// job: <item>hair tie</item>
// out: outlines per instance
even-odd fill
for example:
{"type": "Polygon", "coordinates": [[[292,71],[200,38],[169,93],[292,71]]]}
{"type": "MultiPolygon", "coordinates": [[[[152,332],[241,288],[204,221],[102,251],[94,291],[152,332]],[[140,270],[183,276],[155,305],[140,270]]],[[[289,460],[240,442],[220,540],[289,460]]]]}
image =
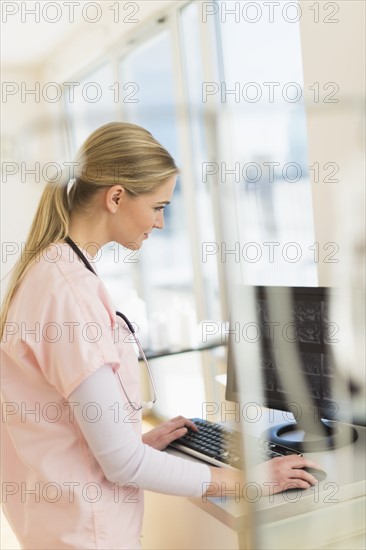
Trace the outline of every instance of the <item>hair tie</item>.
{"type": "Polygon", "coordinates": [[[72,188],[76,181],[76,178],[72,178],[68,181],[67,186],[67,195],[69,195],[72,188]]]}

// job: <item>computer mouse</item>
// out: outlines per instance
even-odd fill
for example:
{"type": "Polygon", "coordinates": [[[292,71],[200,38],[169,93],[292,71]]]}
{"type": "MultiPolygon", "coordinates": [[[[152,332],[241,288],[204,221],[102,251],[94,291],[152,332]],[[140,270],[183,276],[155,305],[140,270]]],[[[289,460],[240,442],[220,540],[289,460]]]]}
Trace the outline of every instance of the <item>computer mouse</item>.
{"type": "Polygon", "coordinates": [[[326,472],[320,469],[308,467],[307,467],[302,468],[302,469],[315,477],[319,482],[324,480],[327,476],[326,472]]]}

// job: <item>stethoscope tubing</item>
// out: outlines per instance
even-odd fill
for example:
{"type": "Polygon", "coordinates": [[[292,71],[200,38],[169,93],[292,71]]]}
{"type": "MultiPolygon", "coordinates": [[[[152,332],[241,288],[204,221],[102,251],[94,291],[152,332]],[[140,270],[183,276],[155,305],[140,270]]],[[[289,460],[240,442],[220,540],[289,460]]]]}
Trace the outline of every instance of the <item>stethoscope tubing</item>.
{"type": "MultiPolygon", "coordinates": [[[[156,393],[156,388],[153,376],[149,365],[141,344],[138,339],[135,333],[135,330],[132,324],[129,320],[122,312],[116,311],[116,315],[122,318],[126,324],[130,332],[134,335],[134,339],[138,347],[141,356],[147,368],[153,391],[153,400],[143,404],[150,409],[155,402],[157,398],[156,393]]],[[[65,241],[72,249],[77,255],[84,264],[86,268],[90,271],[95,275],[98,276],[96,272],[88,260],[83,253],[76,244],[68,235],[65,239],[65,241]]],[[[136,408],[130,400],[125,389],[120,375],[117,370],[117,373],[121,386],[126,397],[131,406],[136,410],[140,410],[143,406],[136,408]]]]}

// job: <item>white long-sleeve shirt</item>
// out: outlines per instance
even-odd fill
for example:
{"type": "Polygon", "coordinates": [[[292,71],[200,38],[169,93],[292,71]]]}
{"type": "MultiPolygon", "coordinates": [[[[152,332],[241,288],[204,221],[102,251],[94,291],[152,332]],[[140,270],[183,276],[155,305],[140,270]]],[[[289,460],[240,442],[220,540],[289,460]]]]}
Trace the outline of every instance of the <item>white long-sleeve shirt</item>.
{"type": "Polygon", "coordinates": [[[131,425],[133,420],[130,416],[132,410],[122,398],[118,380],[110,365],[104,365],[84,381],[70,396],[70,402],[75,403],[75,416],[83,434],[94,456],[100,465],[107,479],[112,482],[120,484],[133,483],[144,489],[158,492],[185,496],[200,497],[207,488],[206,484],[210,479],[210,469],[205,465],[182,459],[157,450],[143,443],[140,436],[136,434],[131,425]],[[91,421],[83,411],[87,411],[88,406],[94,408],[97,421],[91,421]],[[97,407],[90,405],[96,403],[97,407]]]}

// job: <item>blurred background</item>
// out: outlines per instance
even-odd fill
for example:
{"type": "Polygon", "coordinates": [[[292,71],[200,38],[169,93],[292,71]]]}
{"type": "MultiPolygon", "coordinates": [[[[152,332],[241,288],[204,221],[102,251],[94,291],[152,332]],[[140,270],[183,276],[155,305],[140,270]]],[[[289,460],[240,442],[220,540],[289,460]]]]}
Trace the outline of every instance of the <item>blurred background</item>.
{"type": "MultiPolygon", "coordinates": [[[[146,349],[193,347],[213,339],[226,341],[226,327],[235,284],[299,286],[342,286],[345,290],[342,308],[353,343],[339,347],[339,365],[363,380],[364,348],[364,311],[355,307],[364,286],[364,96],[364,3],[354,0],[331,2],[212,2],[170,0],[133,2],[2,2],[1,249],[2,290],[6,289],[8,275],[21,250],[46,180],[68,169],[79,146],[94,129],[112,120],[129,121],[146,127],[173,155],[181,170],[173,202],[165,209],[165,231],[156,232],[137,254],[110,242],[97,257],[97,268],[118,308],[137,323],[142,343],[146,349]]],[[[209,351],[159,358],[152,362],[159,398],[153,413],[160,419],[182,414],[189,417],[202,416],[204,403],[225,403],[226,350],[224,346],[209,351]]]]}

